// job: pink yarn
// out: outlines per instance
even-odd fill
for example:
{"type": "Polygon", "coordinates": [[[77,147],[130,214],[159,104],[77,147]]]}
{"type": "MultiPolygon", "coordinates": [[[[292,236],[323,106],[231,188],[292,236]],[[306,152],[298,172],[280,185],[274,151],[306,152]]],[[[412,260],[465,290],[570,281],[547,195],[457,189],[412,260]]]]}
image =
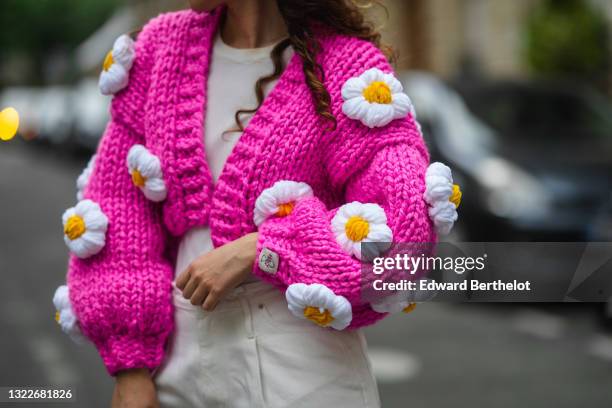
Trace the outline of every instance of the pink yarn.
{"type": "Polygon", "coordinates": [[[71,256],[68,278],[71,301],[84,333],[95,343],[109,372],[138,367],[156,368],[163,359],[166,340],[173,327],[171,288],[173,265],[170,234],[179,237],[192,227],[209,224],[216,247],[257,230],[253,222],[254,203],[259,194],[280,179],[308,182],[317,197],[301,201],[287,218],[271,218],[259,227],[258,253],[264,247],[280,254],[280,270],[273,276],[254,267],[254,273],[283,289],[293,282],[322,283],[353,304],[352,328],[368,325],[383,317],[359,300],[360,262],[342,251],[331,232],[330,221],[338,206],[351,201],[372,202],[384,207],[395,241],[430,242],[436,239],[422,198],[428,153],[411,115],[382,128],[370,129],[342,114],[341,88],[345,81],[373,67],[392,72],[387,60],[375,46],[359,39],[320,33],[322,52],[318,58],[325,72],[325,84],[331,96],[333,113],[339,122],[336,131],[325,131],[327,124],[316,115],[299,56],[295,55],[233,150],[214,189],[205,158],[202,129],[206,99],[206,81],[212,42],[220,12],[204,13],[185,11],[160,15],[142,30],[136,44],[136,58],[127,88],[115,96],[111,106],[112,119],[99,146],[97,162],[83,197],[97,201],[109,220],[105,247],[96,255],[84,260],[71,256]],[[139,142],[160,158],[168,194],[164,203],[152,203],[133,185],[125,163],[129,148],[139,142]]]}

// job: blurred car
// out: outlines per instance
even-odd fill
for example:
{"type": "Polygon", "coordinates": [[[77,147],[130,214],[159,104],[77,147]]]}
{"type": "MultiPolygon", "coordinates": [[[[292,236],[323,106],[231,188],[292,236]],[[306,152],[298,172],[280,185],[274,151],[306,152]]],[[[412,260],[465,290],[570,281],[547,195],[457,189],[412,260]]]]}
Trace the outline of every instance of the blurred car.
{"type": "Polygon", "coordinates": [[[465,193],[461,209],[460,225],[470,241],[566,241],[607,240],[611,233],[605,230],[609,223],[612,205],[612,109],[608,100],[594,91],[576,84],[540,82],[496,82],[472,84],[462,83],[452,86],[428,74],[409,71],[401,77],[402,83],[414,102],[433,159],[445,162],[453,168],[453,174],[465,193]]]}
{"type": "Polygon", "coordinates": [[[98,89],[97,80],[93,78],[85,78],[73,86],[60,85],[43,87],[8,87],[0,95],[1,106],[13,106],[21,115],[20,133],[27,139],[34,139],[70,149],[79,149],[89,151],[94,151],[109,118],[108,107],[110,99],[101,95],[98,89]]]}

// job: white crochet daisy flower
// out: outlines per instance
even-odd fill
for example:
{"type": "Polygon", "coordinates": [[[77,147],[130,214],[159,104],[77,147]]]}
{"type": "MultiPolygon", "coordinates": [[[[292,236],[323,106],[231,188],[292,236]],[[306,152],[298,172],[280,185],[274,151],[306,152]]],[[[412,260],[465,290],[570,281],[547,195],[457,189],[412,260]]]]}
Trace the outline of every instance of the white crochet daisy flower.
{"type": "Polygon", "coordinates": [[[53,297],[53,303],[56,309],[55,320],[61,327],[62,331],[68,335],[71,339],[77,343],[83,343],[85,338],[80,329],[76,316],[73,311],[69,297],[69,289],[65,284],[57,288],[53,297]]]}
{"type": "Polygon", "coordinates": [[[426,186],[426,190],[424,194],[424,199],[430,205],[429,214],[439,235],[448,235],[458,218],[457,208],[460,204],[462,194],[459,186],[453,183],[452,173],[450,168],[442,163],[437,162],[430,165],[427,170],[425,178],[426,186]]]}
{"type": "Polygon", "coordinates": [[[359,120],[366,126],[372,128],[385,126],[395,119],[403,118],[410,112],[415,112],[410,98],[403,91],[401,83],[391,74],[387,74],[376,68],[371,68],[358,77],[353,77],[346,81],[342,88],[342,95],[344,102],[342,108],[345,115],[352,119],[359,120]]]}
{"type": "Polygon", "coordinates": [[[386,214],[382,208],[376,204],[364,204],[357,202],[353,202],[344,205],[338,209],[331,222],[331,227],[338,243],[347,253],[353,255],[361,260],[364,257],[362,253],[361,243],[375,243],[378,245],[369,245],[367,257],[369,259],[378,256],[383,252],[387,250],[392,242],[393,236],[391,229],[388,227],[386,214]]]}
{"type": "Polygon", "coordinates": [[[394,294],[386,297],[382,300],[378,302],[370,304],[373,310],[379,313],[385,313],[396,314],[401,312],[408,313],[414,310],[416,303],[408,301],[404,292],[398,292],[394,294]]]}
{"type": "Polygon", "coordinates": [[[83,193],[85,188],[89,182],[90,177],[93,172],[94,164],[97,156],[95,153],[90,159],[85,167],[77,179],[76,183],[77,191],[77,201],[83,200],[83,193]]]}
{"type": "Polygon", "coordinates": [[[127,86],[129,78],[129,72],[132,67],[135,56],[135,51],[134,42],[129,36],[124,34],[117,38],[113,46],[112,50],[107,53],[103,63],[103,69],[99,78],[99,87],[102,94],[107,95],[115,94],[127,86]]]}
{"type": "Polygon", "coordinates": [[[108,224],[108,220],[98,204],[88,199],[80,201],[75,207],[68,208],[62,215],[64,235],[64,240],[70,251],[78,257],[83,259],[96,254],[105,246],[105,237],[108,224]]]}
{"type": "MultiPolygon", "coordinates": [[[[423,291],[418,288],[421,285],[417,282],[417,289],[414,290],[398,291],[372,303],[371,306],[373,310],[379,313],[389,313],[393,314],[401,312],[408,313],[412,311],[416,308],[416,304],[427,301],[434,297],[437,293],[434,291],[423,291]]],[[[424,279],[424,281],[432,281],[429,279],[424,279]]]]}
{"type": "Polygon", "coordinates": [[[273,216],[283,217],[289,215],[292,211],[296,203],[300,199],[314,196],[310,186],[305,183],[292,181],[282,180],[277,182],[271,187],[266,189],[260,194],[255,203],[254,214],[254,222],[256,226],[261,225],[268,217],[273,216]]]}
{"type": "Polygon", "coordinates": [[[292,314],[299,318],[309,320],[318,325],[324,327],[331,327],[337,330],[343,330],[349,325],[352,319],[352,309],[349,302],[345,297],[336,295],[332,290],[321,284],[309,284],[297,283],[289,286],[286,292],[286,297],[289,309],[292,314]]]}
{"type": "Polygon", "coordinates": [[[149,200],[156,202],[163,201],[166,197],[167,191],[159,158],[151,153],[143,145],[137,144],[130,148],[127,157],[127,166],[131,176],[133,184],[139,188],[149,200]]]}

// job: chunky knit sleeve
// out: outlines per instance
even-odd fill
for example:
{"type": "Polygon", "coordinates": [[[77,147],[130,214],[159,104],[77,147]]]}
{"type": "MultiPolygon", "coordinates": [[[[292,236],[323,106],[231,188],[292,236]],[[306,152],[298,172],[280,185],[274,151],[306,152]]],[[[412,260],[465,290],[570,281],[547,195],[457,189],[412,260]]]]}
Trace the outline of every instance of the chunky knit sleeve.
{"type": "MultiPolygon", "coordinates": [[[[380,70],[377,75],[384,79],[382,72],[391,72],[384,57],[370,46],[356,52],[360,59],[347,58],[344,63],[350,70],[339,74],[331,72],[330,94],[335,102],[334,112],[339,126],[323,150],[322,160],[329,177],[328,186],[309,186],[304,183],[279,183],[263,194],[255,211],[275,208],[275,213],[259,220],[258,257],[254,270],[255,274],[285,290],[290,309],[296,316],[308,318],[318,324],[338,329],[360,327],[373,323],[386,315],[374,311],[361,295],[365,282],[362,278],[362,262],[367,262],[361,251],[361,242],[378,242],[381,253],[392,242],[433,242],[436,238],[423,195],[425,188],[425,173],[430,160],[411,107],[405,107],[402,114],[392,114],[386,123],[380,122],[385,113],[368,115],[367,106],[347,110],[346,103],[352,92],[343,93],[341,85],[357,79],[361,73],[371,68],[380,70]],[[343,204],[329,209],[316,194],[322,191],[343,192],[343,204]],[[334,75],[339,76],[334,84],[334,75]]],[[[374,96],[363,90],[360,96],[387,98],[385,91],[394,91],[394,83],[386,89],[380,80],[374,85],[384,89],[370,89],[374,96]]]]}
{"type": "MultiPolygon", "coordinates": [[[[114,95],[111,110],[111,118],[99,146],[91,177],[84,192],[83,200],[64,214],[64,238],[71,250],[68,275],[70,300],[82,331],[97,347],[107,369],[112,376],[123,369],[137,368],[154,369],[162,362],[166,340],[173,326],[171,299],[172,267],[164,255],[164,237],[158,204],[150,197],[144,184],[144,171],[130,173],[128,155],[135,151],[134,146],[145,144],[142,116],[151,66],[151,40],[154,36],[155,20],[141,32],[135,46],[136,57],[130,70],[128,85],[114,95]]],[[[149,160],[150,169],[156,164],[156,160],[149,160]]]]}

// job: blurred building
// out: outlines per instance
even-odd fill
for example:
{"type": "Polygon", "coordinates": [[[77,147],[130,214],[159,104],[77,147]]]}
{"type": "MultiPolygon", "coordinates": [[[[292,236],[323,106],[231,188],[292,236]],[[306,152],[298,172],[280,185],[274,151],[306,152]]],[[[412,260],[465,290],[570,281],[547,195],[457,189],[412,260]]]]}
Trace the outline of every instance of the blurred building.
{"type": "MultiPolygon", "coordinates": [[[[388,10],[388,16],[378,14],[376,19],[381,22],[386,41],[393,45],[400,55],[397,63],[398,69],[414,69],[430,71],[443,77],[450,77],[463,70],[471,70],[478,74],[483,74],[495,77],[524,77],[528,71],[524,56],[524,38],[526,21],[531,11],[545,0],[381,0],[388,10]]],[[[159,12],[187,7],[187,0],[133,0],[126,2],[126,7],[116,14],[123,17],[124,31],[139,27],[159,12]]],[[[612,28],[612,0],[588,0],[606,12],[612,28]]],[[[95,60],[97,65],[100,56],[96,56],[95,60]]]]}
{"type": "MultiPolygon", "coordinates": [[[[485,74],[497,77],[520,77],[528,73],[523,52],[525,23],[529,14],[542,0],[386,0],[384,2],[389,11],[389,20],[384,29],[387,40],[399,50],[400,57],[398,63],[399,68],[428,70],[444,77],[455,75],[461,68],[481,70],[485,74]]],[[[608,0],[589,0],[595,5],[605,12],[612,27],[612,2],[608,0]]]]}

